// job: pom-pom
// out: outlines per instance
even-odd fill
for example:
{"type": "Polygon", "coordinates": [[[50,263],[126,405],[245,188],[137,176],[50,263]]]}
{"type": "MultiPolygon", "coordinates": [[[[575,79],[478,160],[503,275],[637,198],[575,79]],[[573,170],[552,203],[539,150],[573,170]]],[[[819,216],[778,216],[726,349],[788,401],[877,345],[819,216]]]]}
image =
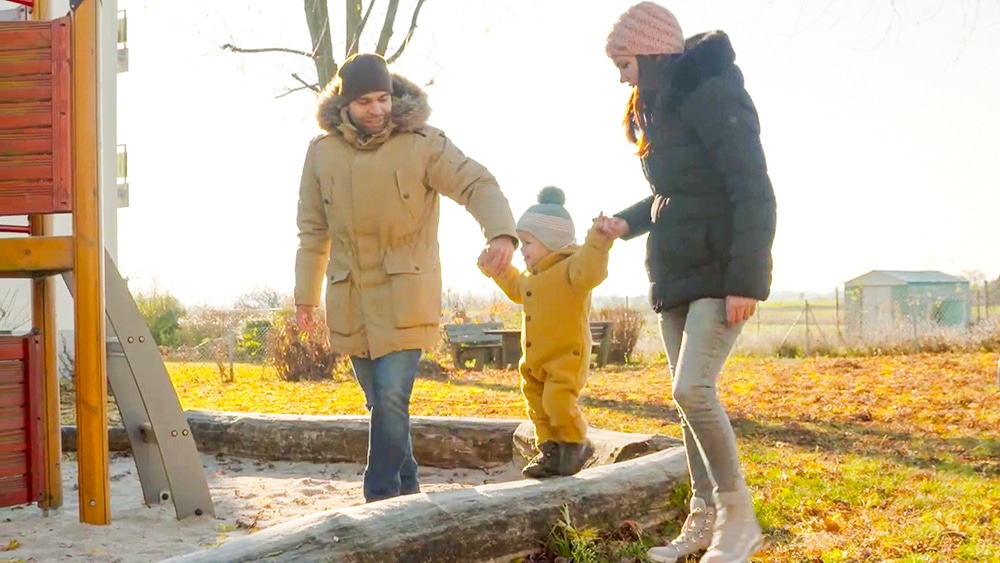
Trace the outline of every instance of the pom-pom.
{"type": "Polygon", "coordinates": [[[550,186],[542,189],[538,195],[538,202],[542,204],[548,204],[565,205],[565,193],[559,188],[550,186]]]}

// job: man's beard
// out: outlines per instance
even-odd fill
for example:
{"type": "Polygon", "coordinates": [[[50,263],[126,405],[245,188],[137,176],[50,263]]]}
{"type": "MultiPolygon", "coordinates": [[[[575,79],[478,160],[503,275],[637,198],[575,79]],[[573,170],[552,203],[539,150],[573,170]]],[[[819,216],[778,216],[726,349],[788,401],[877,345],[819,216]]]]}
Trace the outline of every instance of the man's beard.
{"type": "Polygon", "coordinates": [[[379,125],[372,129],[366,123],[362,123],[361,128],[366,135],[371,136],[377,135],[385,130],[388,125],[389,121],[388,115],[387,117],[383,117],[379,125]]]}

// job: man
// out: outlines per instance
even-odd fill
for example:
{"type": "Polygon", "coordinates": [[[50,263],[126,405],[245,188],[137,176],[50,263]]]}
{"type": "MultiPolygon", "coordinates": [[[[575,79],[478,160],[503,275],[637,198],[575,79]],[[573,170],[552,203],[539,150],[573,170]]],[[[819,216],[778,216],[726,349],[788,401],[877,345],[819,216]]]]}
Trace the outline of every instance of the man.
{"type": "Polygon", "coordinates": [[[517,239],[514,220],[508,203],[488,169],[463,154],[441,131],[426,124],[430,111],[426,94],[415,84],[390,72],[380,56],[362,53],[345,61],[335,78],[320,95],[317,120],[326,133],[311,141],[304,163],[298,205],[299,245],[296,258],[296,321],[304,328],[313,326],[313,310],[318,304],[326,276],[326,314],[332,352],[348,356],[371,413],[368,460],[364,476],[364,496],[368,502],[419,492],[416,461],[413,457],[409,415],[409,400],[422,351],[437,345],[441,312],[441,278],[438,242],[439,196],[443,194],[464,206],[480,224],[487,243],[484,268],[498,274],[510,263],[517,239]]]}

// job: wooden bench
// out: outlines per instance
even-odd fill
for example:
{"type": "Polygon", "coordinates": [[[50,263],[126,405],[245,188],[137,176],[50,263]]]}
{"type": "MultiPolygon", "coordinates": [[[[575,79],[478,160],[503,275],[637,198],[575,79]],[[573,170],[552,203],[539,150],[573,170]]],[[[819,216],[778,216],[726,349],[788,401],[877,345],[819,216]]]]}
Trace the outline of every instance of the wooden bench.
{"type": "Polygon", "coordinates": [[[590,321],[590,326],[593,345],[592,353],[597,355],[596,365],[601,367],[607,364],[610,349],[613,325],[612,321],[590,321]]]}
{"type": "Polygon", "coordinates": [[[452,324],[445,325],[446,337],[451,347],[456,368],[467,369],[466,361],[470,359],[475,360],[475,369],[480,370],[487,364],[496,364],[502,356],[502,337],[498,334],[485,334],[483,330],[498,329],[502,328],[502,322],[490,322],[488,323],[474,323],[452,324]]]}

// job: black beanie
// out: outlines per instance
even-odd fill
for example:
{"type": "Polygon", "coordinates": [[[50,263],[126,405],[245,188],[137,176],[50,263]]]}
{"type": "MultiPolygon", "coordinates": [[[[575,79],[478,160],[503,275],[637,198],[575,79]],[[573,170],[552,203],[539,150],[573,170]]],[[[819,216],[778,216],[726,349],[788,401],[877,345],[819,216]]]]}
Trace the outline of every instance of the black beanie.
{"type": "Polygon", "coordinates": [[[356,54],[347,59],[338,70],[337,77],[340,81],[339,90],[340,95],[349,103],[369,93],[383,91],[392,92],[392,80],[385,61],[382,57],[376,54],[356,54]]]}

